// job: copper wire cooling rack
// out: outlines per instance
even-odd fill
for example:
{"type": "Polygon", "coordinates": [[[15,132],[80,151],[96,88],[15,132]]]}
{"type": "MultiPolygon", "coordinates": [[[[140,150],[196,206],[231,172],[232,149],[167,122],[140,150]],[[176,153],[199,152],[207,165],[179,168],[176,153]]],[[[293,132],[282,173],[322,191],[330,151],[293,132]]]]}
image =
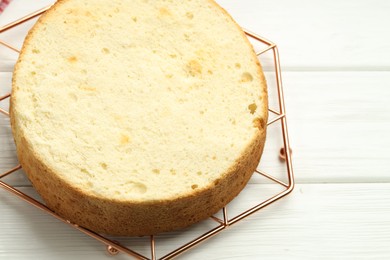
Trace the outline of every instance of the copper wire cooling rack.
{"type": "MultiPolygon", "coordinates": [[[[258,204],[243,211],[237,215],[231,218],[228,217],[228,208],[230,204],[223,208],[220,217],[215,216],[209,217],[218,225],[187,243],[183,244],[170,252],[161,257],[157,257],[156,252],[156,248],[157,240],[155,236],[150,236],[149,240],[150,248],[150,257],[143,255],[128,247],[121,244],[116,241],[102,235],[98,234],[60,217],[43,204],[3,181],[3,178],[14,173],[21,168],[20,164],[5,172],[0,174],[0,187],[21,199],[40,209],[44,212],[103,243],[110,254],[115,255],[120,252],[139,259],[172,259],[211,237],[217,234],[250,215],[269,205],[290,193],[294,187],[294,182],[291,158],[291,150],[289,142],[286,119],[281,75],[278,48],[274,43],[244,29],[247,36],[256,43],[260,43],[266,47],[255,53],[258,57],[267,53],[272,55],[272,70],[274,73],[274,86],[277,94],[276,101],[278,107],[274,109],[269,108],[269,112],[274,115],[267,124],[268,126],[277,122],[280,122],[283,145],[280,151],[280,156],[286,168],[286,176],[284,176],[287,181],[283,181],[273,176],[262,171],[256,170],[256,173],[270,180],[276,184],[281,186],[283,190],[269,196],[264,200],[260,200],[258,204]]],[[[0,34],[40,15],[50,8],[49,6],[21,18],[0,28],[0,34]]],[[[19,53],[18,49],[5,42],[0,40],[0,44],[14,51],[19,53]]],[[[8,99],[12,95],[9,93],[0,97],[0,102],[8,99]]],[[[9,112],[0,108],[0,113],[9,116],[9,112]]],[[[186,233],[192,231],[182,231],[186,233]]]]}

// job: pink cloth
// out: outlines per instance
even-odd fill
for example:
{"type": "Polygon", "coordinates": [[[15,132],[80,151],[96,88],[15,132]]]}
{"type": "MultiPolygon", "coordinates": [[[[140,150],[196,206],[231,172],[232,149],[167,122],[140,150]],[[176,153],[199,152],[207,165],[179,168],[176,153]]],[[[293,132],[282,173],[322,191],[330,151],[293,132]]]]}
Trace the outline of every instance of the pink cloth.
{"type": "Polygon", "coordinates": [[[1,14],[12,0],[0,0],[0,14],[1,14]]]}

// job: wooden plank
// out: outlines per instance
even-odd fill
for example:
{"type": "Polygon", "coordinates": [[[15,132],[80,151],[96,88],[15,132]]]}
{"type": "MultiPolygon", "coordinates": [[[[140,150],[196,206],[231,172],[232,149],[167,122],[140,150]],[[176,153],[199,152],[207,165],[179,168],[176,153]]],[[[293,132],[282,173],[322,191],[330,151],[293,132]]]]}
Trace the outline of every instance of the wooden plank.
{"type": "MultiPolygon", "coordinates": [[[[390,152],[390,106],[388,106],[390,72],[284,72],[283,76],[287,109],[287,114],[291,143],[293,150],[293,160],[297,183],[335,182],[390,182],[388,171],[390,164],[389,156],[390,152]]],[[[270,126],[265,152],[259,168],[278,177],[284,176],[285,165],[279,160],[278,153],[283,144],[278,124],[270,126]]],[[[17,163],[15,159],[15,151],[8,120],[0,114],[0,169],[5,170],[11,168],[17,163]]],[[[11,183],[15,185],[27,185],[18,176],[14,183],[11,177],[11,183]]],[[[0,75],[0,84],[4,80],[9,82],[10,74],[0,75]]]]}
{"type": "Polygon", "coordinates": [[[55,2],[55,0],[20,0],[18,1],[12,1],[4,12],[1,14],[0,19],[0,26],[3,26],[15,20],[15,18],[24,16],[37,10],[38,9],[45,7],[55,2]]]}
{"type": "Polygon", "coordinates": [[[349,1],[343,1],[331,0],[327,1],[317,0],[307,0],[295,1],[283,0],[267,1],[249,0],[243,1],[217,0],[236,20],[242,26],[260,34],[278,44],[282,58],[283,70],[330,70],[334,71],[345,70],[390,70],[390,45],[388,44],[390,37],[388,30],[390,23],[388,16],[390,12],[390,1],[380,0],[367,1],[363,0],[349,1]]]}
{"type": "Polygon", "coordinates": [[[294,150],[294,163],[297,181],[301,183],[314,182],[389,182],[390,155],[390,107],[387,100],[390,95],[390,72],[319,72],[315,73],[292,72],[283,74],[288,121],[292,146],[294,150]]]}
{"type": "MultiPolygon", "coordinates": [[[[329,71],[350,70],[390,70],[390,35],[388,31],[390,24],[388,17],[390,10],[390,2],[385,0],[366,1],[362,0],[340,2],[336,0],[325,1],[317,0],[306,0],[297,2],[285,0],[268,1],[248,0],[243,1],[217,0],[235,18],[240,25],[269,39],[278,44],[281,53],[283,70],[325,70],[329,71]]],[[[0,17],[0,24],[5,24],[20,16],[53,2],[53,0],[21,0],[13,2],[10,6],[0,17]]],[[[23,37],[31,23],[27,26],[23,25],[14,32],[7,33],[0,35],[0,39],[8,40],[14,45],[20,48],[23,37]]],[[[6,51],[0,46],[0,67],[6,68],[11,71],[16,55],[6,51]]]]}
{"type": "MultiPolygon", "coordinates": [[[[390,222],[387,218],[390,214],[390,184],[300,184],[292,194],[231,227],[223,233],[185,254],[181,259],[341,259],[387,259],[390,255],[390,222]]],[[[35,257],[42,259],[109,259],[102,245],[59,222],[0,190],[1,211],[0,218],[0,259],[24,259],[35,257]]],[[[163,235],[164,240],[157,240],[159,256],[190,237],[177,232],[163,235]]],[[[123,243],[132,243],[138,251],[148,253],[148,247],[142,244],[147,240],[137,241],[130,239],[117,238],[123,243]]],[[[252,184],[248,186],[248,191],[269,189],[271,185],[252,184]]],[[[210,224],[204,224],[190,230],[194,235],[210,224]]],[[[247,192],[245,200],[256,201],[256,197],[247,192]]],[[[122,253],[114,259],[128,259],[122,253]]],[[[21,188],[25,192],[32,192],[31,188],[21,188]]]]}

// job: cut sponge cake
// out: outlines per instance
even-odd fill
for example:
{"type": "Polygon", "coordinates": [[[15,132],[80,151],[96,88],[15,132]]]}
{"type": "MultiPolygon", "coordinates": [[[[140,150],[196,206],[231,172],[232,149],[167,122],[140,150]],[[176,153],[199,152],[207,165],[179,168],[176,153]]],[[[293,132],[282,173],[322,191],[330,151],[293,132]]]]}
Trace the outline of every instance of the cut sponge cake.
{"type": "Polygon", "coordinates": [[[252,47],[239,27],[224,10],[211,0],[171,1],[122,0],[60,0],[40,18],[27,37],[14,71],[11,104],[11,122],[19,160],[30,180],[49,208],[68,220],[100,233],[119,235],[147,235],[182,228],[206,218],[215,213],[229,202],[242,190],[258,164],[265,141],[267,116],[267,94],[264,76],[252,47]]]}

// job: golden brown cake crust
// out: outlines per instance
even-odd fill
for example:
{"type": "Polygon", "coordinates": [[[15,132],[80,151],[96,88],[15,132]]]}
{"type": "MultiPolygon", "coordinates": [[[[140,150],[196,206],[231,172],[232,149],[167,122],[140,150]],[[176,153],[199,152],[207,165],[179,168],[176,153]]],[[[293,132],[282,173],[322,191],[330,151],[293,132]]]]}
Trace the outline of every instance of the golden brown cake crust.
{"type": "MultiPolygon", "coordinates": [[[[238,195],[240,191],[244,188],[258,164],[265,144],[266,128],[265,123],[268,118],[263,118],[261,123],[257,124],[259,130],[249,145],[227,172],[221,174],[221,178],[203,189],[195,190],[192,194],[169,200],[158,200],[141,203],[128,201],[124,202],[114,200],[98,198],[70,185],[62,180],[54,170],[45,165],[45,158],[41,158],[31,147],[16,121],[17,114],[14,108],[16,102],[14,95],[19,90],[14,81],[13,86],[10,111],[11,123],[19,160],[28,177],[49,208],[64,218],[70,221],[99,233],[118,235],[127,235],[136,236],[156,234],[162,232],[180,229],[207,218],[217,212],[238,195]]],[[[266,93],[265,80],[259,62],[258,64],[258,73],[264,78],[259,87],[264,89],[264,93],[261,97],[264,107],[259,109],[267,110],[268,106],[266,93]]],[[[69,0],[60,0],[36,22],[43,23],[50,12],[55,12],[56,8],[69,0]]],[[[18,75],[19,64],[24,58],[23,48],[13,74],[18,75]]],[[[34,34],[34,27],[29,33],[25,41],[26,47],[34,34]]],[[[226,16],[230,17],[226,11],[219,7],[224,12],[226,16]]],[[[210,0],[211,4],[218,6],[214,1],[210,0]]],[[[242,31],[242,37],[246,37],[242,31]]],[[[257,59],[253,51],[253,56],[257,59]]]]}
{"type": "Polygon", "coordinates": [[[156,201],[152,203],[121,203],[117,201],[103,200],[88,196],[82,190],[78,190],[59,179],[57,174],[45,166],[29,147],[24,137],[19,135],[16,130],[14,134],[17,144],[17,151],[20,162],[35,188],[45,201],[48,207],[61,216],[70,221],[99,233],[117,235],[136,236],[156,234],[161,232],[170,231],[186,227],[192,224],[205,219],[217,212],[229,202],[236,197],[245,186],[256,168],[265,144],[258,140],[254,141],[252,146],[247,149],[235,166],[210,187],[186,197],[183,197],[168,201],[156,201]]]}

